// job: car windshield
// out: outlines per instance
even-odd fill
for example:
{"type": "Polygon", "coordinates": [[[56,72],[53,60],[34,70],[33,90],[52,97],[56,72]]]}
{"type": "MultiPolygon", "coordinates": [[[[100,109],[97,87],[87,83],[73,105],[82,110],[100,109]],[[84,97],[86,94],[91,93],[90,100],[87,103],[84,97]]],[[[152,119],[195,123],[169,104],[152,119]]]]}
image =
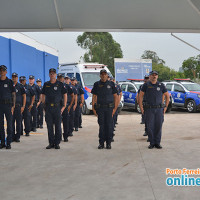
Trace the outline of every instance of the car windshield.
{"type": "Polygon", "coordinates": [[[137,88],[138,90],[139,88],[143,83],[144,82],[138,82],[140,83],[135,83],[135,85],[137,88]]]}
{"type": "Polygon", "coordinates": [[[200,85],[195,83],[193,84],[183,84],[183,85],[187,90],[192,91],[200,91],[200,85]]]}
{"type": "Polygon", "coordinates": [[[100,73],[98,72],[84,72],[86,73],[82,73],[83,81],[85,86],[93,86],[96,81],[100,80],[100,73]]]}

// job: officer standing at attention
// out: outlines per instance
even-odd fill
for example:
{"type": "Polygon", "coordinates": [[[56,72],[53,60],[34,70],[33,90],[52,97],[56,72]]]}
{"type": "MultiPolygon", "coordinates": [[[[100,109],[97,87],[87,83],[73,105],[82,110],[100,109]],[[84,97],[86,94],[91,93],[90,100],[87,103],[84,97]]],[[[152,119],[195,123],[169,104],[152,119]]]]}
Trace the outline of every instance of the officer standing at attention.
{"type": "Polygon", "coordinates": [[[41,100],[40,96],[41,92],[38,85],[35,84],[35,77],[32,75],[30,75],[29,78],[29,84],[33,90],[35,94],[35,101],[31,110],[31,131],[36,132],[37,120],[37,108],[40,104],[41,102],[40,98],[41,100]]]}
{"type": "Polygon", "coordinates": [[[22,129],[22,114],[24,111],[26,103],[26,93],[24,88],[22,84],[18,83],[18,74],[16,73],[12,73],[12,80],[14,83],[14,84],[16,91],[16,101],[15,108],[13,116],[13,130],[12,141],[19,142],[20,142],[20,137],[22,129]],[[16,122],[16,129],[15,128],[15,120],[16,122]],[[16,131],[16,135],[15,133],[15,129],[16,131]]]}
{"type": "Polygon", "coordinates": [[[74,100],[73,104],[69,113],[69,134],[68,134],[70,137],[73,136],[74,126],[74,122],[75,112],[77,105],[77,98],[78,100],[77,95],[77,91],[76,87],[71,84],[71,80],[72,81],[76,78],[74,77],[73,77],[69,79],[70,83],[69,82],[70,88],[71,86],[74,94],[74,100]]]}
{"type": "Polygon", "coordinates": [[[98,117],[99,131],[99,144],[98,149],[103,149],[104,147],[104,143],[106,140],[106,147],[107,149],[111,149],[111,143],[113,136],[113,116],[115,113],[117,109],[118,105],[118,99],[117,90],[114,83],[110,81],[108,81],[108,74],[106,70],[102,69],[100,72],[100,77],[101,79],[99,81],[95,82],[93,88],[91,92],[93,94],[92,101],[92,107],[94,114],[98,117]]]}
{"type": "Polygon", "coordinates": [[[46,148],[47,149],[55,148],[56,149],[60,149],[60,145],[59,147],[61,136],[61,123],[62,117],[61,119],[62,114],[66,107],[67,101],[67,92],[65,86],[64,88],[64,84],[59,81],[56,80],[56,69],[52,68],[49,71],[49,73],[50,81],[45,82],[42,91],[42,102],[45,106],[45,117],[47,125],[48,132],[48,136],[49,144],[46,148]],[[62,96],[63,98],[63,104],[61,107],[62,96]],[[54,133],[54,124],[55,126],[55,136],[54,133]]]}
{"type": "MultiPolygon", "coordinates": [[[[76,89],[70,84],[70,77],[66,76],[65,75],[64,81],[65,79],[65,83],[67,87],[67,98],[68,114],[68,127],[67,131],[68,131],[67,135],[67,139],[69,136],[73,136],[72,131],[73,133],[73,124],[74,126],[73,116],[74,110],[73,112],[73,107],[75,99],[75,96],[77,93],[76,89]]],[[[68,141],[68,139],[65,140],[68,141]]],[[[65,136],[64,137],[65,139],[65,136]]]]}
{"type": "Polygon", "coordinates": [[[13,130],[12,123],[12,116],[14,112],[16,99],[16,94],[14,84],[12,80],[7,78],[6,73],[7,75],[7,68],[5,65],[1,65],[0,68],[0,130],[1,142],[0,149],[6,147],[6,149],[11,149],[12,134],[13,130]],[[5,138],[4,119],[4,113],[6,118],[7,124],[7,143],[5,146],[5,138]]]}
{"type": "Polygon", "coordinates": [[[146,122],[147,124],[148,136],[150,143],[149,147],[147,148],[151,149],[155,147],[160,150],[162,147],[160,144],[161,140],[162,128],[163,121],[164,119],[164,115],[167,109],[167,107],[169,103],[169,94],[164,84],[157,81],[158,77],[158,72],[156,71],[151,71],[149,75],[149,81],[145,83],[144,83],[139,95],[139,104],[142,114],[144,114],[143,101],[144,94],[146,98],[145,112],[146,122]],[[163,98],[163,94],[165,96],[166,100],[166,104],[164,107],[162,102],[163,98]]]}
{"type": "MultiPolygon", "coordinates": [[[[41,102],[37,108],[37,128],[41,128],[42,130],[43,126],[43,105],[41,102]]],[[[37,79],[36,82],[40,90],[40,94],[42,91],[42,83],[41,79],[37,79]]]]}
{"type": "MultiPolygon", "coordinates": [[[[68,142],[68,138],[69,126],[69,118],[68,109],[68,105],[66,105],[66,107],[62,114],[62,118],[63,126],[64,133],[63,134],[64,142],[68,142]]],[[[68,87],[66,83],[64,81],[64,75],[62,73],[58,73],[57,76],[57,80],[63,83],[67,93],[68,93],[68,87]]],[[[63,99],[62,97],[62,102],[61,102],[63,105],[63,99]]],[[[67,96],[67,102],[68,100],[68,94],[67,96]]],[[[61,141],[62,139],[62,134],[61,136],[61,141]]]]}
{"type": "Polygon", "coordinates": [[[81,114],[82,107],[84,103],[84,93],[83,89],[79,84],[78,86],[77,81],[75,77],[74,76],[72,80],[71,78],[71,82],[72,86],[74,86],[77,90],[77,105],[75,111],[74,123],[75,131],[78,131],[79,125],[80,125],[79,122],[81,114]]]}
{"type": "MultiPolygon", "coordinates": [[[[23,86],[25,90],[26,94],[26,104],[23,114],[23,116],[25,128],[26,137],[27,135],[28,137],[31,130],[31,124],[30,126],[31,118],[31,110],[33,106],[35,99],[35,94],[33,90],[30,85],[26,84],[26,77],[24,76],[20,76],[20,82],[23,86]]],[[[21,135],[23,135],[23,125],[22,123],[21,135]]]]}
{"type": "MultiPolygon", "coordinates": [[[[142,114],[142,120],[141,124],[145,124],[145,131],[143,135],[143,136],[147,136],[148,135],[147,130],[147,124],[145,118],[145,107],[146,101],[146,97],[144,94],[143,101],[144,114],[142,114]]],[[[143,84],[139,87],[139,88],[138,92],[136,96],[137,103],[139,103],[139,94],[142,88],[143,84]]],[[[150,76],[146,75],[144,77],[144,82],[145,84],[148,80],[149,82],[149,77],[150,76]]]]}

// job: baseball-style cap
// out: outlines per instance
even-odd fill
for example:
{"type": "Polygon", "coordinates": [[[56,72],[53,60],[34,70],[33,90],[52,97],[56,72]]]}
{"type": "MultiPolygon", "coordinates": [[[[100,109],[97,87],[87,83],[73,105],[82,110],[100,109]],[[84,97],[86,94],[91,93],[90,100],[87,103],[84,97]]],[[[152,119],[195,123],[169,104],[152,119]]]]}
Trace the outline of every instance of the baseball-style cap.
{"type": "Polygon", "coordinates": [[[20,76],[19,79],[21,81],[26,80],[26,77],[24,76],[20,76]]]}
{"type": "Polygon", "coordinates": [[[56,74],[56,69],[54,68],[50,68],[49,70],[49,74],[51,72],[55,72],[56,74]]]}
{"type": "Polygon", "coordinates": [[[76,77],[73,77],[69,80],[73,81],[76,80],[76,77]]]}
{"type": "Polygon", "coordinates": [[[32,74],[31,76],[30,74],[29,79],[34,79],[35,78],[32,74]]]}
{"type": "Polygon", "coordinates": [[[158,72],[156,71],[152,71],[148,74],[150,75],[154,74],[158,75],[158,72]]]}
{"type": "Polygon", "coordinates": [[[36,81],[37,82],[42,82],[41,79],[38,78],[36,81]]]}
{"type": "Polygon", "coordinates": [[[14,72],[13,71],[12,76],[14,76],[18,77],[18,74],[14,72]]]}
{"type": "Polygon", "coordinates": [[[4,69],[2,70],[7,71],[7,67],[4,65],[0,65],[0,69],[4,69]]]}
{"type": "Polygon", "coordinates": [[[144,78],[145,79],[149,79],[149,75],[145,75],[144,78]]]}
{"type": "Polygon", "coordinates": [[[59,73],[58,72],[57,77],[63,77],[65,76],[61,73],[59,73]]]}
{"type": "Polygon", "coordinates": [[[100,74],[105,73],[106,73],[108,72],[104,69],[103,68],[100,72],[100,74]]]}

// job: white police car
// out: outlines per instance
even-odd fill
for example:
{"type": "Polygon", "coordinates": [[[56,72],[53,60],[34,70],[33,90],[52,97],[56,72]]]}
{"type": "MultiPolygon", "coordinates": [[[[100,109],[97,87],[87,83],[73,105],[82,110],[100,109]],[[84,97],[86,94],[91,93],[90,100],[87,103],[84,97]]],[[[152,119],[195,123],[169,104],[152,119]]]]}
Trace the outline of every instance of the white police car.
{"type": "Polygon", "coordinates": [[[200,109],[200,85],[196,83],[195,83],[189,79],[175,79],[172,81],[163,81],[168,91],[171,95],[172,99],[172,107],[175,108],[184,108],[188,110],[188,112],[195,112],[200,109]]]}
{"type": "Polygon", "coordinates": [[[136,99],[136,96],[140,86],[144,83],[143,80],[144,79],[127,79],[130,81],[123,82],[119,82],[119,83],[121,87],[124,99],[124,107],[132,108],[139,112],[140,112],[140,109],[136,99]]]}

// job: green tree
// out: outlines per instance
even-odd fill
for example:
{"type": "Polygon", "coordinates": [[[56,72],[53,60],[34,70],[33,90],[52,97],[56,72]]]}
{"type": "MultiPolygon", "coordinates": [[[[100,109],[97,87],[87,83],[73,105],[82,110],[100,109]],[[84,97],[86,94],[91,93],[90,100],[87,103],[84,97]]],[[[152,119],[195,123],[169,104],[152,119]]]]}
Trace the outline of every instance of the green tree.
{"type": "Polygon", "coordinates": [[[145,50],[142,56],[140,57],[143,59],[151,59],[152,61],[152,63],[159,64],[163,64],[164,66],[165,62],[164,60],[159,58],[156,52],[149,50],[145,50]]]}
{"type": "Polygon", "coordinates": [[[104,32],[84,32],[83,34],[78,36],[76,41],[77,41],[78,46],[79,46],[87,51],[86,52],[83,57],[84,61],[87,62],[96,62],[101,63],[107,65],[113,75],[114,71],[114,58],[121,58],[124,56],[123,55],[120,44],[115,41],[110,33],[104,32]]]}
{"type": "Polygon", "coordinates": [[[184,71],[184,73],[187,78],[196,79],[196,74],[200,72],[200,55],[199,55],[195,57],[190,57],[186,60],[183,61],[182,66],[182,67],[184,71]]]}
{"type": "Polygon", "coordinates": [[[141,57],[143,59],[152,59],[152,70],[154,70],[158,72],[159,73],[159,77],[158,80],[160,81],[169,80],[173,80],[175,78],[185,78],[185,77],[184,73],[178,72],[172,69],[171,69],[167,66],[165,66],[165,61],[163,59],[159,58],[156,52],[148,50],[146,50],[141,57]]]}

